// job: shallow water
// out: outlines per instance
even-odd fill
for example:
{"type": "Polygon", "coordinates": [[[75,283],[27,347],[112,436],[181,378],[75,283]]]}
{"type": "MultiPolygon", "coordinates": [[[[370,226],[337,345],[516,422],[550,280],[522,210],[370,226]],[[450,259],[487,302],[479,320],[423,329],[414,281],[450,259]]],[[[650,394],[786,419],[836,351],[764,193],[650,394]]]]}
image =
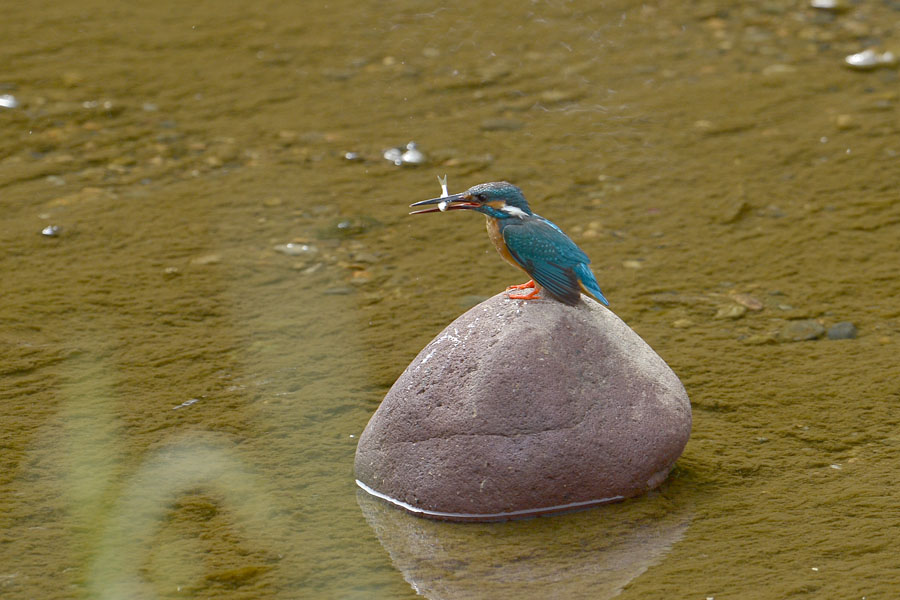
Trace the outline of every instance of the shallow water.
{"type": "Polygon", "coordinates": [[[900,15],[886,3],[861,3],[836,16],[790,3],[627,3],[394,4],[157,3],[153,8],[81,1],[9,5],[0,26],[0,93],[15,96],[17,108],[0,107],[0,268],[3,274],[0,302],[0,596],[7,598],[147,597],[412,598],[420,591],[434,598],[518,597],[725,598],[880,598],[895,596],[900,580],[896,564],[900,321],[897,72],[890,67],[862,73],[842,67],[843,57],[871,45],[891,49],[900,15]],[[416,521],[358,498],[351,471],[355,440],[389,386],[426,342],[465,308],[519,278],[490,248],[480,219],[464,213],[407,217],[407,204],[440,193],[434,175],[446,173],[452,193],[482,181],[506,179],[521,186],[537,211],[563,226],[589,254],[612,308],[666,359],[687,387],[694,409],[694,434],[668,483],[648,497],[580,513],[513,524],[464,526],[416,521]],[[791,320],[853,321],[858,339],[784,342],[779,334],[791,320]],[[430,157],[427,166],[399,168],[380,157],[383,150],[412,140],[430,157]],[[315,248],[288,255],[274,248],[290,242],[315,248]]]}

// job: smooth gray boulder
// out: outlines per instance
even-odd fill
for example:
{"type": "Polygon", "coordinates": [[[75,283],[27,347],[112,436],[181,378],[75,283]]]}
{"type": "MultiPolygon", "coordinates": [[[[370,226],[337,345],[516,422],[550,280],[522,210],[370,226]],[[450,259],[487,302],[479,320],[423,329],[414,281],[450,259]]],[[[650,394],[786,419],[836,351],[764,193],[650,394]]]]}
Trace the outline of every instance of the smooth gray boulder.
{"type": "Polygon", "coordinates": [[[615,314],[586,296],[573,308],[552,300],[510,301],[503,292],[474,307],[454,321],[421,351],[391,388],[360,437],[355,462],[357,482],[366,491],[420,516],[452,520],[500,520],[566,511],[638,495],[662,483],[687,443],[691,425],[690,403],[681,382],[661,358],[615,314]]]}

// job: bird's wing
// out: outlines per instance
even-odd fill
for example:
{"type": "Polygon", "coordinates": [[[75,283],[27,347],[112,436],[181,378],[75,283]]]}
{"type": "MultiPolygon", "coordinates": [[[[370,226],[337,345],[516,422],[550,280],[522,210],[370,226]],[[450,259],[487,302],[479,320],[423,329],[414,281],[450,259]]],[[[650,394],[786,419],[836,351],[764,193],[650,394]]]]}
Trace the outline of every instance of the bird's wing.
{"type": "Polygon", "coordinates": [[[511,255],[533,278],[553,296],[568,304],[576,304],[580,297],[580,287],[577,275],[574,270],[577,265],[590,263],[589,259],[565,233],[548,221],[541,218],[522,222],[512,222],[503,228],[502,234],[511,255]]]}

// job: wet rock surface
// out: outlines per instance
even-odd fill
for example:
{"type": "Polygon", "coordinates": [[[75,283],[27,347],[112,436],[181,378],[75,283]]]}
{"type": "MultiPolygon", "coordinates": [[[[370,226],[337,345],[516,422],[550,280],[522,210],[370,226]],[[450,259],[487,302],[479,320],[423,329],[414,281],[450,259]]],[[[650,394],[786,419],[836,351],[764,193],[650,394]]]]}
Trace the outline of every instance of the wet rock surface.
{"type": "Polygon", "coordinates": [[[356,457],[356,477],[368,490],[419,515],[456,520],[498,520],[566,510],[634,496],[660,485],[687,443],[691,424],[690,404],[681,382],[660,357],[616,315],[588,298],[574,308],[553,301],[511,302],[502,292],[464,313],[427,345],[394,384],[361,436],[356,457]]]}

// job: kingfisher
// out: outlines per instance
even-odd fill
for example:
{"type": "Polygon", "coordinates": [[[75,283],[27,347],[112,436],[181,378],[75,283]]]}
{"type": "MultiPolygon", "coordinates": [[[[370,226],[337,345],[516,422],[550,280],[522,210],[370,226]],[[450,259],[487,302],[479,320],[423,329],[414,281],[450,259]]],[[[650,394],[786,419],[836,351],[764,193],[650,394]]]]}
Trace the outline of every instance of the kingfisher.
{"type": "Polygon", "coordinates": [[[499,253],[507,262],[524,271],[532,279],[524,284],[509,286],[506,291],[531,289],[529,293],[509,294],[508,298],[528,300],[540,298],[539,294],[544,289],[550,297],[573,307],[580,301],[581,292],[585,291],[605,305],[609,305],[589,265],[590,259],[556,224],[538,215],[531,210],[520,188],[510,183],[503,181],[478,184],[461,193],[412,203],[411,207],[437,204],[439,206],[414,211],[409,214],[419,214],[450,210],[473,210],[485,214],[488,235],[499,253]]]}

